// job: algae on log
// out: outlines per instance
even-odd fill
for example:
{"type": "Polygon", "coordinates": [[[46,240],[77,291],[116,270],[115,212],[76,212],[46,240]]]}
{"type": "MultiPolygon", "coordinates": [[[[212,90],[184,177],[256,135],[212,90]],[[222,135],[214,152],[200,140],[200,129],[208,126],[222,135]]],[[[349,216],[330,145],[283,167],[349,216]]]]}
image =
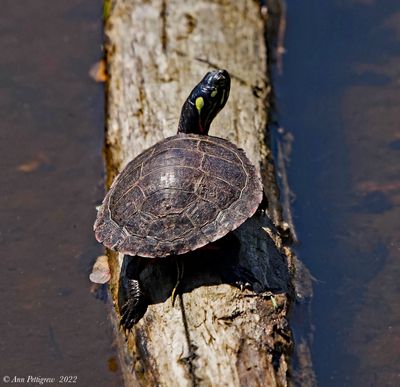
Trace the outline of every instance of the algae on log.
{"type": "MultiPolygon", "coordinates": [[[[151,302],[144,316],[126,337],[124,357],[126,383],[130,385],[222,385],[237,386],[242,385],[287,386],[288,363],[292,342],[287,317],[291,288],[291,251],[283,245],[276,227],[280,218],[270,152],[267,145],[266,132],[270,86],[267,76],[267,65],[263,21],[258,2],[251,0],[236,1],[220,0],[189,0],[184,2],[175,0],[113,0],[106,23],[106,47],[109,77],[107,111],[106,155],[109,183],[130,160],[155,143],[176,133],[181,106],[189,93],[207,71],[216,68],[227,68],[232,78],[230,99],[211,127],[210,134],[226,138],[245,150],[251,161],[261,169],[269,202],[268,212],[276,225],[266,216],[259,213],[234,232],[236,243],[229,241],[221,252],[194,252],[183,258],[185,271],[177,300],[173,306],[170,297],[178,275],[172,259],[153,260],[139,276],[150,293],[151,302]],[[222,280],[233,264],[252,274],[257,280],[254,291],[237,289],[222,280]]],[[[114,302],[118,310],[118,277],[125,258],[114,254],[111,260],[112,271],[111,290],[114,302]]]]}

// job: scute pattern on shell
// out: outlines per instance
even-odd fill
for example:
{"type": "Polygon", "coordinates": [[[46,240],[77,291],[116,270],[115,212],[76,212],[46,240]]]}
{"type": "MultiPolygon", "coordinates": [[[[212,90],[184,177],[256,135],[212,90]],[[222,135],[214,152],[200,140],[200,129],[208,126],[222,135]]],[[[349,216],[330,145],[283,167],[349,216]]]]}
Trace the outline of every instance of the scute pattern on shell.
{"type": "Polygon", "coordinates": [[[94,227],[97,240],[109,248],[130,255],[135,255],[152,258],[184,253],[201,247],[222,237],[239,226],[256,211],[262,199],[263,191],[260,176],[243,151],[227,140],[211,136],[200,136],[192,134],[179,134],[161,141],[131,161],[115,180],[100,207],[94,227]]]}

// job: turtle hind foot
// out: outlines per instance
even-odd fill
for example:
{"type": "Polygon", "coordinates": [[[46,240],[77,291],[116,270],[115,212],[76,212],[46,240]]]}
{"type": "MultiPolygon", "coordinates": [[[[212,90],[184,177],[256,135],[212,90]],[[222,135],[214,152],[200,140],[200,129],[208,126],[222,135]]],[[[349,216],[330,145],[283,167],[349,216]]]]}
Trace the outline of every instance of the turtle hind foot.
{"type": "Polygon", "coordinates": [[[139,281],[135,279],[126,279],[126,285],[127,295],[126,301],[120,308],[120,316],[121,314],[120,326],[122,326],[124,330],[130,331],[135,324],[143,317],[147,309],[148,304],[145,296],[140,287],[139,281]]]}

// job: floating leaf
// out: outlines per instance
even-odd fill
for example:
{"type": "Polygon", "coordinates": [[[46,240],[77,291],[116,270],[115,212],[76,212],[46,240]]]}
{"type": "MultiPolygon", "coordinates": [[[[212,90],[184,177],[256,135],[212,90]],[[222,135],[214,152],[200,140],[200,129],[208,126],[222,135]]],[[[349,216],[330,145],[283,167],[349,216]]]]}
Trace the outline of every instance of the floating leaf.
{"type": "Polygon", "coordinates": [[[18,172],[28,173],[32,172],[38,169],[41,165],[49,163],[49,161],[46,155],[42,153],[39,153],[34,159],[27,162],[19,165],[17,168],[18,172]]]}

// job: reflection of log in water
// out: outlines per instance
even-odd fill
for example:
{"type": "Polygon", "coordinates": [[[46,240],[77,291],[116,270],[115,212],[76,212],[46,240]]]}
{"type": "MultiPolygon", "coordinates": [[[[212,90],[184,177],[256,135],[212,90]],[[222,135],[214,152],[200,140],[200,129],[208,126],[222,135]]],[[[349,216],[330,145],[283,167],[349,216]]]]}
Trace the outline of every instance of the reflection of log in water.
{"type": "MultiPolygon", "coordinates": [[[[244,149],[254,164],[260,165],[270,202],[269,214],[279,214],[270,151],[266,144],[266,130],[270,85],[267,77],[264,27],[259,8],[255,1],[223,2],[188,1],[184,3],[164,0],[145,2],[116,0],[108,16],[106,26],[109,79],[108,88],[106,155],[109,183],[127,162],[154,143],[176,132],[181,106],[193,86],[213,67],[226,68],[232,75],[231,99],[211,128],[211,134],[227,138],[244,149]]],[[[240,244],[234,252],[228,248],[215,253],[197,251],[188,256],[178,301],[172,307],[169,297],[176,280],[175,263],[168,259],[150,262],[141,274],[151,293],[151,302],[143,318],[127,337],[125,353],[128,365],[125,370],[126,384],[167,385],[237,385],[241,384],[279,386],[287,384],[289,355],[293,344],[287,320],[289,301],[292,296],[291,283],[292,253],[282,242],[275,225],[264,216],[258,215],[234,233],[240,244]],[[242,291],[226,284],[222,275],[235,262],[251,272],[258,280],[257,294],[248,290],[242,291]]],[[[123,256],[112,260],[111,289],[114,301],[118,298],[118,278],[123,256]]]]}
{"type": "MultiPolygon", "coordinates": [[[[356,274],[346,278],[341,290],[346,319],[341,317],[345,337],[351,337],[345,341],[345,350],[357,358],[356,366],[351,371],[353,385],[398,385],[400,366],[398,359],[400,327],[399,277],[400,269],[399,237],[400,221],[400,169],[398,145],[393,147],[399,140],[399,116],[400,92],[398,86],[398,71],[400,60],[397,50],[399,39],[393,40],[391,45],[384,45],[393,38],[393,32],[388,29],[382,37],[375,42],[373,47],[383,53],[385,61],[376,61],[373,48],[363,64],[356,60],[354,66],[359,74],[368,74],[369,79],[381,79],[385,76],[385,82],[376,82],[365,81],[349,85],[344,94],[342,105],[345,144],[349,150],[347,156],[347,172],[352,190],[351,202],[346,203],[347,228],[341,231],[339,243],[347,253],[346,262],[341,263],[348,271],[356,274]]],[[[397,29],[400,24],[400,13],[393,14],[389,7],[369,28],[373,30],[381,25],[394,25],[397,29]]],[[[361,29],[359,34],[365,36],[367,32],[361,29]]]]}

